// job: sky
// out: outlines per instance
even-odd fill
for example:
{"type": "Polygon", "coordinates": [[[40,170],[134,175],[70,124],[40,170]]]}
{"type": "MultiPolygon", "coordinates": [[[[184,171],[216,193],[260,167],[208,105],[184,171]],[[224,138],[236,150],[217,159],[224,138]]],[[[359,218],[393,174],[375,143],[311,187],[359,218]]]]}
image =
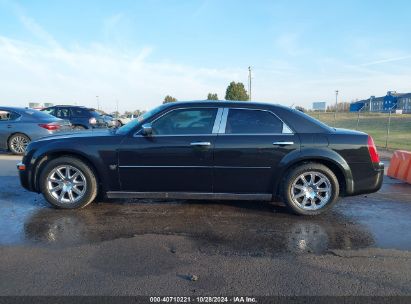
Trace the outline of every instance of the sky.
{"type": "Polygon", "coordinates": [[[152,108],[160,104],[166,95],[171,95],[180,100],[203,100],[210,91],[224,100],[226,86],[232,81],[242,81],[247,87],[248,66],[252,66],[252,100],[309,107],[316,101],[335,102],[335,90],[339,90],[339,101],[347,101],[385,95],[386,91],[411,92],[411,1],[405,0],[270,0],[151,0],[48,0],[24,1],[0,0],[0,105],[27,106],[29,102],[50,102],[56,104],[74,104],[97,107],[97,95],[101,106],[107,113],[115,110],[118,101],[120,111],[152,108]]]}

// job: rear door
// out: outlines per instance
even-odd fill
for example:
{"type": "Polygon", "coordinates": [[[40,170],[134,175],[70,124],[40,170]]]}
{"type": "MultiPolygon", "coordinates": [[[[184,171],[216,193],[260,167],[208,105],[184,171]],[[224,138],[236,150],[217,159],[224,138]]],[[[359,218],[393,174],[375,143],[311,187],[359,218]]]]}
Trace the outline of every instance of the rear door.
{"type": "Polygon", "coordinates": [[[153,131],[152,136],[145,136],[139,133],[129,137],[124,140],[119,150],[119,171],[122,191],[147,192],[212,192],[213,164],[213,151],[218,128],[218,119],[223,111],[215,107],[205,107],[203,108],[185,108],[173,109],[151,122],[153,131]]]}
{"type": "Polygon", "coordinates": [[[91,116],[90,112],[88,109],[77,107],[74,107],[70,108],[70,119],[72,124],[75,125],[79,125],[83,126],[87,128],[89,124],[89,119],[91,116]]]}
{"type": "Polygon", "coordinates": [[[273,179],[275,170],[282,158],[288,153],[299,148],[299,141],[298,136],[271,111],[245,108],[225,108],[223,114],[220,129],[215,145],[214,162],[215,166],[214,171],[214,192],[219,193],[272,193],[273,179]]]}

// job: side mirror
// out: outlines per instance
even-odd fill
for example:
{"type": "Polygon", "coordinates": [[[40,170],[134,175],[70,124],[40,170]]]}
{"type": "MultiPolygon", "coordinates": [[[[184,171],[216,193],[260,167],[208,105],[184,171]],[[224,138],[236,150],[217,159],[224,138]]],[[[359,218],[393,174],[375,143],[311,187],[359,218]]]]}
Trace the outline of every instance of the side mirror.
{"type": "Polygon", "coordinates": [[[145,136],[151,136],[153,132],[153,131],[151,123],[147,123],[143,125],[142,126],[142,134],[145,136]]]}

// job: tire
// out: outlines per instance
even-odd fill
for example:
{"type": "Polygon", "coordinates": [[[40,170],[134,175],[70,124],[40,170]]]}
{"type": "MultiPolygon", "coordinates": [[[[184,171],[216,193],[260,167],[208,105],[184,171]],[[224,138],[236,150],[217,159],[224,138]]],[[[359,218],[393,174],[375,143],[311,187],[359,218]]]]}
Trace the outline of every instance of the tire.
{"type": "Polygon", "coordinates": [[[30,138],[26,135],[21,133],[16,133],[11,136],[8,141],[8,148],[13,154],[18,155],[22,155],[25,153],[27,146],[30,142],[30,138]]]}
{"type": "Polygon", "coordinates": [[[282,191],[282,197],[288,208],[292,212],[299,215],[318,215],[330,209],[337,201],[339,197],[339,183],[337,178],[333,172],[327,167],[318,163],[308,163],[290,169],[283,182],[282,191]],[[314,176],[314,181],[310,180],[314,176]]]}
{"type": "Polygon", "coordinates": [[[119,127],[123,126],[123,124],[119,119],[117,122],[117,127],[119,127]]]}
{"type": "Polygon", "coordinates": [[[79,125],[75,125],[74,127],[73,125],[73,130],[78,131],[82,131],[87,129],[83,126],[79,125]]]}
{"type": "Polygon", "coordinates": [[[65,209],[76,209],[85,207],[94,201],[98,193],[98,185],[96,176],[92,169],[85,163],[77,158],[69,156],[63,156],[49,161],[41,172],[40,177],[40,190],[47,201],[52,205],[58,208],[65,209]],[[69,173],[67,175],[67,169],[69,173]]]}

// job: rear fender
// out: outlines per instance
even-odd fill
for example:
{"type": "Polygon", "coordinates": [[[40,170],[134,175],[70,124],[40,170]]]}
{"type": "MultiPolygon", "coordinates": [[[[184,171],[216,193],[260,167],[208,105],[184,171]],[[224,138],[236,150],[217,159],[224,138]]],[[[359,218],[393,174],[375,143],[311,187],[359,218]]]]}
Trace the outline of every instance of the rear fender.
{"type": "Polygon", "coordinates": [[[324,147],[325,148],[308,148],[299,150],[295,150],[287,154],[280,162],[278,167],[275,172],[274,180],[273,195],[277,197],[280,193],[282,180],[286,175],[288,170],[299,163],[310,162],[331,163],[337,167],[340,171],[344,178],[345,189],[343,189],[345,193],[349,194],[353,193],[354,187],[353,178],[351,170],[348,164],[343,157],[334,151],[324,147]]]}

